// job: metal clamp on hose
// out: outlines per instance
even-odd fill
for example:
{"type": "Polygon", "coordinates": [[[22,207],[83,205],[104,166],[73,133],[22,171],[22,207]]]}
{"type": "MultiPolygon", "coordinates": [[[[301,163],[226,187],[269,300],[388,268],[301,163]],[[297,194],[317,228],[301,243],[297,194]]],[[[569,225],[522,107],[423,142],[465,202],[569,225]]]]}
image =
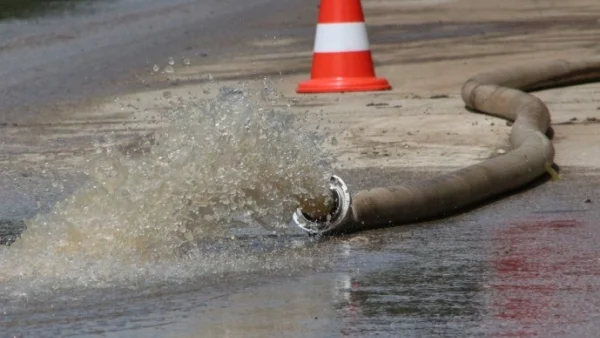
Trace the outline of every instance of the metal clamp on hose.
{"type": "Polygon", "coordinates": [[[332,212],[324,220],[314,219],[309,215],[304,213],[299,207],[293,215],[293,222],[299,227],[310,235],[319,235],[330,231],[347,222],[351,216],[351,208],[352,200],[347,186],[343,180],[340,177],[333,175],[330,180],[330,184],[329,188],[332,193],[334,201],[334,207],[332,212]]]}

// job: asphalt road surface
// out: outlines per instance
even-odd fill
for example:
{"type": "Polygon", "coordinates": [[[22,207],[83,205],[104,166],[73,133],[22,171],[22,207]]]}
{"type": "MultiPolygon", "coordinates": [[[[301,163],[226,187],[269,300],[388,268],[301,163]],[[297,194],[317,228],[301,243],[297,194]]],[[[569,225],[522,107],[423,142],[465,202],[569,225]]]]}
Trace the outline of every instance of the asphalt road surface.
{"type": "MultiPolygon", "coordinates": [[[[71,105],[83,104],[90,100],[146,88],[150,85],[138,78],[150,73],[155,63],[165,63],[168,57],[197,59],[204,57],[213,57],[233,52],[253,53],[248,46],[242,52],[238,47],[240,41],[278,35],[271,27],[276,27],[280,30],[295,26],[299,19],[312,23],[315,17],[299,17],[299,11],[309,10],[316,14],[317,1],[277,0],[172,0],[122,0],[85,2],[71,11],[23,20],[0,20],[0,98],[1,123],[17,123],[43,117],[71,105]],[[259,24],[266,18],[276,21],[275,25],[263,27],[259,24]]],[[[314,27],[304,32],[309,36],[314,34],[314,27]]]]}
{"type": "MultiPolygon", "coordinates": [[[[519,192],[446,219],[317,242],[296,232],[282,236],[254,236],[208,244],[204,261],[160,264],[149,275],[162,278],[113,279],[106,283],[102,274],[114,272],[126,276],[140,267],[135,264],[110,263],[102,250],[113,253],[110,239],[98,237],[102,266],[90,261],[76,269],[69,269],[69,261],[58,264],[47,257],[44,247],[19,247],[19,241],[0,252],[0,336],[13,337],[360,337],[588,337],[598,332],[600,262],[597,254],[600,187],[596,175],[579,168],[564,167],[560,181],[542,181],[519,192]],[[40,271],[30,271],[22,262],[36,263],[40,271]],[[69,274],[62,277],[58,267],[65,268],[69,274]],[[22,254],[9,256],[13,249],[22,254]]],[[[318,1],[294,0],[235,0],[205,1],[175,0],[123,0],[84,4],[73,12],[0,23],[0,123],[13,125],[59,118],[60,111],[98,99],[146,89],[155,85],[142,79],[156,63],[164,64],[168,57],[197,59],[253,53],[253,47],[239,45],[246,39],[294,34],[311,39],[318,1]]],[[[11,154],[1,154],[7,167],[0,176],[0,235],[18,220],[52,208],[53,203],[70,195],[83,180],[79,173],[24,167],[11,161],[11,154]]],[[[341,172],[354,189],[431,177],[435,172],[418,173],[376,167],[341,172]]],[[[56,242],[53,252],[69,251],[56,242]]],[[[93,214],[102,221],[102,210],[93,214]]],[[[99,206],[81,205],[82,209],[99,206]]]]}

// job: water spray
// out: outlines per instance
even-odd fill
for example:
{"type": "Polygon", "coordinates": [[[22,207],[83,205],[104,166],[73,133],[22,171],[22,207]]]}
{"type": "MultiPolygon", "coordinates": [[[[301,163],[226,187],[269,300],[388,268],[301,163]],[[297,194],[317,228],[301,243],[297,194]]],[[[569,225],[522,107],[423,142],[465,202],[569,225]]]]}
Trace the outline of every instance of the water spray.
{"type": "Polygon", "coordinates": [[[563,60],[498,70],[477,75],[466,81],[462,88],[462,98],[467,107],[475,111],[499,117],[514,122],[510,134],[511,151],[505,154],[462,169],[411,185],[401,185],[360,191],[351,196],[345,183],[337,176],[332,176],[329,186],[333,203],[320,209],[319,213],[311,215],[310,210],[315,210],[314,201],[305,201],[293,215],[293,223],[311,235],[346,233],[427,220],[447,215],[528,184],[546,174],[556,177],[556,173],[552,167],[554,159],[554,148],[547,134],[550,127],[550,116],[547,106],[538,98],[526,92],[537,90],[600,81],[600,57],[577,61],[567,61],[563,60]],[[305,208],[304,204],[312,204],[311,209],[305,208]],[[322,210],[329,210],[324,216],[322,210]]]}

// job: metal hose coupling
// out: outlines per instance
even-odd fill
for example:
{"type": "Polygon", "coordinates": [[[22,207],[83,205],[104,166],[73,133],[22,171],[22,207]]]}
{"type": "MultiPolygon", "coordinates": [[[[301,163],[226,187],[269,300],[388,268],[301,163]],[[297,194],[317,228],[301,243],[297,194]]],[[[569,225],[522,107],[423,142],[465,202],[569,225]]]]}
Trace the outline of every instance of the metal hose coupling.
{"type": "Polygon", "coordinates": [[[335,175],[333,175],[330,180],[329,185],[333,200],[333,207],[331,212],[325,217],[317,219],[304,212],[299,208],[297,209],[292,218],[295,225],[299,227],[310,235],[318,235],[326,233],[350,221],[352,213],[351,211],[352,199],[347,186],[341,178],[335,175]]]}

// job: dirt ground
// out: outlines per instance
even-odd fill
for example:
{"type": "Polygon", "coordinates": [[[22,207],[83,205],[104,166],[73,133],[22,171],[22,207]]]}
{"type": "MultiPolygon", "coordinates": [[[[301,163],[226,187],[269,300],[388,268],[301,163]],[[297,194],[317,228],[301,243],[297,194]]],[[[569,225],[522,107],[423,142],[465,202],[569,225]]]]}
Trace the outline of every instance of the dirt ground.
{"type": "MultiPolygon", "coordinates": [[[[288,107],[296,114],[309,117],[310,128],[325,128],[334,140],[330,145],[342,169],[379,166],[412,168],[419,170],[453,168],[469,165],[509,150],[507,138],[510,128],[506,121],[466,111],[459,94],[462,83],[476,73],[501,67],[541,62],[561,58],[572,59],[596,55],[600,49],[597,39],[600,28],[600,3],[592,0],[554,1],[525,0],[489,1],[466,0],[450,1],[417,1],[367,0],[363,3],[377,75],[388,79],[394,89],[381,92],[307,95],[294,93],[297,84],[309,77],[312,54],[312,35],[316,22],[317,7],[297,15],[296,19],[277,36],[252,39],[241,42],[258,53],[215,58],[197,58],[186,65],[178,63],[166,72],[163,64],[158,72],[149,71],[146,80],[158,83],[152,90],[125,95],[91,107],[68,111],[45,124],[5,126],[3,138],[12,140],[7,146],[26,161],[34,163],[49,161],[66,166],[77,165],[86,152],[93,151],[94,135],[111,133],[111,139],[105,143],[134,142],[161,124],[157,116],[180,98],[212,96],[216,91],[205,89],[244,83],[251,87],[261,87],[265,77],[278,94],[277,106],[288,107]],[[27,128],[41,136],[34,141],[20,137],[27,128]],[[56,145],[51,153],[46,152],[48,142],[56,145]]],[[[600,99],[594,96],[600,89],[600,83],[537,92],[552,112],[557,165],[565,167],[577,167],[594,171],[600,166],[600,99]]],[[[267,18],[260,25],[275,27],[278,20],[267,18]]]]}

